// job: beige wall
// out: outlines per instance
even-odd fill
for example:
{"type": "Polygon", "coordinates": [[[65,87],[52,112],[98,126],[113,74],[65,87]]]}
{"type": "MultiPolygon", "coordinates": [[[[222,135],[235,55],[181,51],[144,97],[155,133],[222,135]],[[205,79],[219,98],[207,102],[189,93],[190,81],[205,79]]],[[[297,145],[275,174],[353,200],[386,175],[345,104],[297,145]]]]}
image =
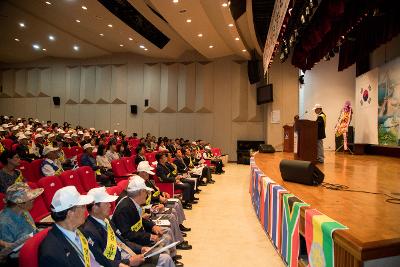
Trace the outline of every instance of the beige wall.
{"type": "Polygon", "coordinates": [[[252,140],[264,140],[263,109],[256,106],[253,87],[247,83],[247,63],[235,61],[231,58],[224,58],[211,62],[192,61],[183,63],[169,62],[136,56],[131,54],[124,54],[92,59],[80,60],[46,59],[31,63],[2,66],[0,78],[3,90],[0,94],[0,114],[8,114],[20,117],[30,117],[61,122],[67,121],[75,125],[79,124],[85,127],[94,127],[98,129],[122,130],[129,134],[136,131],[140,136],[149,132],[156,136],[183,137],[191,140],[198,139],[208,140],[230,155],[230,160],[236,160],[236,143],[237,139],[252,140]],[[61,96],[61,104],[58,108],[52,104],[51,96],[61,96]],[[138,115],[130,114],[130,105],[138,104],[138,115]],[[150,99],[150,107],[144,108],[144,99],[150,99]]]}
{"type": "Polygon", "coordinates": [[[279,58],[275,58],[274,62],[268,72],[269,82],[273,84],[273,102],[266,104],[265,113],[266,141],[266,143],[273,145],[277,151],[283,150],[283,126],[287,124],[293,124],[293,117],[298,114],[299,102],[298,94],[299,90],[298,80],[299,74],[298,69],[291,64],[289,59],[283,63],[280,62],[279,58]],[[271,112],[274,110],[280,110],[280,123],[271,123],[271,112]]]}

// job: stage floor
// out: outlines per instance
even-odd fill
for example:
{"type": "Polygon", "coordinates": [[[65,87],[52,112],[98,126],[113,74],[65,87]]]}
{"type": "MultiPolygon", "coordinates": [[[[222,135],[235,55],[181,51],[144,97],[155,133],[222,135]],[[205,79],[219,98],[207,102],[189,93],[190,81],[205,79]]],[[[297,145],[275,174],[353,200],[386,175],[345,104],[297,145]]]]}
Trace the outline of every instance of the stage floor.
{"type": "MultiPolygon", "coordinates": [[[[328,190],[320,186],[310,186],[282,181],[279,169],[279,164],[282,159],[293,159],[293,153],[278,152],[273,154],[256,154],[255,159],[256,164],[265,174],[276,182],[282,185],[289,191],[321,212],[350,228],[346,234],[357,243],[375,247],[390,246],[400,247],[400,205],[385,202],[386,196],[354,192],[328,190]]],[[[394,193],[400,193],[400,159],[380,156],[353,155],[331,152],[325,152],[325,164],[317,164],[318,168],[325,174],[325,182],[346,185],[351,189],[375,192],[394,193]]]]}

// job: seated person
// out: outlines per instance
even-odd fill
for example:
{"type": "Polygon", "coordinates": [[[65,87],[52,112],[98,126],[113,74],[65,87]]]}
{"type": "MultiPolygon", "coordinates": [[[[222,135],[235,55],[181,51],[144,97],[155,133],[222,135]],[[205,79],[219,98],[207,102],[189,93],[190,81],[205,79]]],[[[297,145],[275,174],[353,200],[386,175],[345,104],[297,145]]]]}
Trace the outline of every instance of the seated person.
{"type": "Polygon", "coordinates": [[[74,164],[71,159],[66,158],[66,157],[65,153],[63,149],[64,145],[61,138],[59,137],[58,137],[54,140],[53,144],[53,148],[58,148],[58,153],[57,151],[58,157],[56,161],[57,163],[58,161],[61,165],[63,170],[69,170],[74,168],[74,164]]]}
{"type": "Polygon", "coordinates": [[[175,165],[178,173],[183,175],[186,178],[181,179],[182,182],[186,182],[191,183],[194,187],[196,184],[196,193],[202,192],[201,191],[198,187],[201,182],[201,175],[191,174],[190,176],[189,172],[189,168],[185,163],[183,159],[182,151],[179,149],[177,150],[176,151],[175,158],[173,162],[175,165]],[[189,177],[194,177],[192,178],[187,178],[189,177]]]}
{"type": "Polygon", "coordinates": [[[108,147],[107,151],[105,155],[107,159],[111,162],[120,158],[120,157],[117,151],[116,143],[112,141],[110,141],[108,145],[108,147]]]}
{"type": "Polygon", "coordinates": [[[90,250],[88,241],[82,233],[78,229],[85,221],[86,204],[87,205],[93,202],[93,197],[88,195],[80,195],[75,186],[66,186],[56,191],[53,197],[51,205],[51,216],[55,223],[39,246],[38,258],[40,267],[73,267],[101,266],[96,260],[90,250]]]}
{"type": "Polygon", "coordinates": [[[41,165],[41,172],[43,176],[57,176],[61,174],[64,171],[62,167],[60,162],[58,160],[59,155],[58,154],[58,148],[54,148],[49,146],[46,146],[43,150],[43,156],[46,157],[42,162],[41,165]]]}
{"type": "Polygon", "coordinates": [[[137,154],[135,160],[136,167],[141,161],[145,161],[147,160],[145,156],[146,150],[146,149],[145,145],[141,144],[139,144],[136,148],[136,152],[137,154]]]}
{"type": "Polygon", "coordinates": [[[155,175],[154,171],[153,173],[154,168],[149,165],[148,161],[141,161],[137,167],[137,171],[139,176],[145,180],[146,185],[154,190],[150,196],[150,200],[151,204],[161,204],[166,207],[171,208],[171,213],[175,215],[179,224],[180,230],[185,232],[191,230],[190,228],[186,228],[183,224],[183,222],[186,218],[182,205],[181,201],[175,201],[169,202],[168,200],[171,196],[166,192],[161,192],[152,180],[149,179],[149,175],[155,175]]]}
{"type": "Polygon", "coordinates": [[[213,156],[210,146],[205,146],[204,148],[205,150],[203,154],[203,159],[212,161],[211,162],[211,163],[216,165],[215,169],[215,173],[218,174],[222,174],[226,172],[222,169],[223,165],[222,160],[218,158],[213,156]]]}
{"type": "Polygon", "coordinates": [[[6,193],[7,188],[13,184],[17,182],[24,182],[24,178],[22,174],[22,172],[17,169],[19,167],[20,163],[20,159],[18,155],[16,152],[8,151],[9,150],[4,150],[4,151],[0,156],[0,161],[3,165],[4,166],[0,171],[0,193],[6,193]]]}
{"type": "Polygon", "coordinates": [[[1,240],[0,244],[2,248],[16,246],[28,238],[31,233],[35,233],[38,231],[35,225],[34,221],[29,212],[32,209],[34,200],[43,193],[43,188],[34,189],[30,189],[26,183],[16,182],[8,188],[5,196],[6,206],[0,213],[0,240],[1,240]]]}
{"type": "MultiPolygon", "coordinates": [[[[142,217],[142,206],[145,204],[148,194],[153,190],[146,186],[144,180],[138,176],[131,176],[127,189],[127,196],[123,198],[118,202],[112,217],[113,222],[124,238],[130,241],[143,246],[150,246],[161,239],[159,238],[165,239],[165,244],[169,244],[175,241],[170,229],[160,227],[150,220],[142,217]]],[[[170,254],[173,258],[176,254],[176,247],[169,249],[170,254]]]]}
{"type": "Polygon", "coordinates": [[[131,152],[129,146],[128,141],[124,140],[124,142],[123,140],[120,147],[119,148],[118,154],[119,152],[120,157],[131,157],[131,152]]]}
{"type": "Polygon", "coordinates": [[[194,191],[191,185],[180,181],[181,177],[177,175],[177,171],[167,165],[167,156],[163,153],[156,154],[156,159],[158,163],[156,170],[156,174],[162,183],[174,183],[175,188],[183,190],[183,207],[186,209],[191,209],[192,207],[191,203],[195,201],[194,198],[194,191]]]}
{"type": "MultiPolygon", "coordinates": [[[[201,171],[201,176],[202,178],[206,177],[207,183],[211,183],[212,184],[216,182],[212,178],[212,176],[210,168],[208,168],[208,166],[201,164],[200,165],[200,161],[196,159],[190,150],[191,149],[187,149],[183,151],[184,156],[183,159],[186,165],[188,166],[190,170],[195,171],[193,172],[201,171]]],[[[202,183],[199,184],[202,185],[202,183]]]]}
{"type": "Polygon", "coordinates": [[[106,170],[112,170],[112,166],[111,163],[105,155],[106,153],[105,146],[103,145],[99,145],[97,149],[96,163],[97,165],[98,166],[106,170]]]}
{"type": "Polygon", "coordinates": [[[90,244],[90,249],[98,262],[104,266],[161,266],[174,266],[172,260],[169,255],[163,254],[150,258],[145,261],[143,253],[149,250],[149,247],[143,247],[132,242],[125,240],[120,234],[113,224],[108,219],[111,209],[111,202],[113,202],[119,197],[109,195],[104,187],[98,187],[90,190],[87,194],[94,198],[94,203],[87,205],[89,215],[86,220],[85,224],[80,227],[85,236],[92,241],[90,244]]]}
{"type": "Polygon", "coordinates": [[[95,170],[96,176],[96,181],[105,186],[109,186],[114,183],[113,181],[113,177],[107,175],[103,173],[101,173],[101,167],[96,165],[96,160],[93,155],[93,149],[96,148],[89,143],[83,146],[84,152],[81,158],[81,165],[83,166],[87,166],[91,167],[94,172],[95,170]]]}
{"type": "Polygon", "coordinates": [[[21,160],[24,160],[30,162],[37,158],[36,157],[33,153],[30,153],[28,144],[29,144],[28,138],[24,134],[20,134],[18,138],[19,145],[16,148],[16,152],[19,156],[21,160]]]}

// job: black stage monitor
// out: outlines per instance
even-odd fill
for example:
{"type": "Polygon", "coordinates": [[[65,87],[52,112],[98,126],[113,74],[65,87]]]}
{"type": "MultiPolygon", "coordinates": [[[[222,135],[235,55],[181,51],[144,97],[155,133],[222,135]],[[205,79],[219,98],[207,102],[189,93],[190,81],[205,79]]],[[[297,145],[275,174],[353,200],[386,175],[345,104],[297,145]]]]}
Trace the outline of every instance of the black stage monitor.
{"type": "Polygon", "coordinates": [[[280,162],[280,170],[282,178],[285,181],[293,182],[298,183],[309,185],[317,185],[323,182],[324,178],[324,173],[321,172],[314,164],[309,161],[291,160],[287,160],[285,159],[280,162]]]}
{"type": "Polygon", "coordinates": [[[257,105],[259,105],[273,101],[273,85],[271,84],[265,84],[257,88],[257,105]]]}

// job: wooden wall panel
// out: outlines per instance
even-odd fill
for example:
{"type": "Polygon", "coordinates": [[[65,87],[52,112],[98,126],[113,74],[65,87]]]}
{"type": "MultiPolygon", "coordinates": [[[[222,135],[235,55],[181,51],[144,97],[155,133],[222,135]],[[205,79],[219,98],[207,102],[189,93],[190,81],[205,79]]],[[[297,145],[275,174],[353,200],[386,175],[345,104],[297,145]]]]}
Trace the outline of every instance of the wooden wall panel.
{"type": "Polygon", "coordinates": [[[81,74],[81,69],[78,65],[78,67],[67,67],[66,76],[66,104],[75,104],[79,103],[80,97],[81,74]]]}
{"type": "Polygon", "coordinates": [[[257,89],[255,84],[251,85],[248,81],[247,83],[247,93],[248,107],[248,111],[247,116],[248,114],[248,119],[246,120],[253,122],[259,122],[263,121],[263,106],[261,105],[257,105],[257,89]]]}
{"type": "Polygon", "coordinates": [[[111,95],[111,103],[116,104],[126,104],[127,99],[128,79],[128,69],[127,65],[121,65],[117,66],[113,65],[112,68],[112,74],[111,95]]]}
{"type": "Polygon", "coordinates": [[[146,107],[144,107],[144,112],[149,113],[158,112],[160,109],[160,98],[161,76],[161,69],[160,64],[144,64],[144,99],[147,99],[149,101],[149,105],[146,107]]]}
{"type": "Polygon", "coordinates": [[[111,95],[111,90],[112,70],[111,72],[112,67],[109,65],[105,65],[107,66],[96,66],[96,76],[95,97],[95,102],[99,104],[105,104],[110,103],[111,95]]]}
{"type": "Polygon", "coordinates": [[[203,63],[197,63],[196,66],[196,112],[203,113],[209,113],[213,111],[213,107],[214,79],[213,73],[214,71],[213,67],[213,63],[201,64],[203,63]]]}
{"type": "Polygon", "coordinates": [[[177,108],[177,101],[178,95],[177,97],[178,83],[178,64],[169,64],[171,65],[161,64],[161,80],[160,103],[160,112],[171,113],[176,112],[177,108]]]}
{"type": "Polygon", "coordinates": [[[96,67],[94,66],[90,66],[86,67],[81,67],[81,75],[80,96],[80,103],[85,104],[91,104],[95,103],[95,97],[96,75],[96,67]]]}
{"type": "Polygon", "coordinates": [[[187,65],[179,64],[178,90],[178,112],[187,113],[194,112],[195,108],[196,92],[196,63],[192,63],[187,65]]]}

